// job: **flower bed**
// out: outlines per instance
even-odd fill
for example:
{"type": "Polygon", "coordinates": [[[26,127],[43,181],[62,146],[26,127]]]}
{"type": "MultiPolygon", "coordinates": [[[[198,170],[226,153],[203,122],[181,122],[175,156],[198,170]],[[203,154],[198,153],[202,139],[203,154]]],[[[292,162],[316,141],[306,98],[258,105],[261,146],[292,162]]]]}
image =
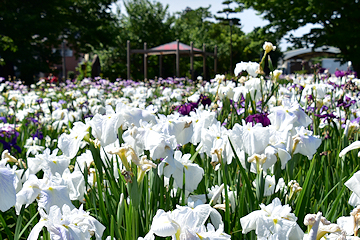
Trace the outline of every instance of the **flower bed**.
{"type": "MultiPolygon", "coordinates": [[[[241,63],[237,64],[236,71],[241,76],[230,80],[219,74],[210,82],[181,79],[160,79],[141,82],[120,79],[113,83],[103,79],[85,79],[75,82],[69,80],[58,86],[41,81],[29,88],[18,82],[1,82],[0,149],[2,153],[0,164],[0,233],[2,238],[15,239],[37,239],[41,236],[45,239],[112,239],[153,239],[157,236],[175,239],[303,239],[349,239],[357,235],[360,198],[358,159],[355,149],[360,147],[358,139],[359,121],[359,80],[353,75],[344,73],[338,76],[316,72],[312,75],[284,76],[275,69],[269,77],[262,76],[263,63],[241,63]]],[[[264,49],[268,54],[271,47],[268,42],[264,49]]]]}

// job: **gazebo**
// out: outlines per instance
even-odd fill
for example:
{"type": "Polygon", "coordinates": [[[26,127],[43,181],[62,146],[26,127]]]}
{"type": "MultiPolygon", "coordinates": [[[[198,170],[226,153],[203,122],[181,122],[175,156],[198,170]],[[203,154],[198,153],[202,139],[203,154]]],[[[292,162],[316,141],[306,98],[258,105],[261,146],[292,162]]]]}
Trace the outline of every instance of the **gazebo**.
{"type": "Polygon", "coordinates": [[[198,49],[193,47],[193,42],[190,43],[190,46],[180,42],[178,40],[165,44],[149,49],[147,49],[147,42],[144,43],[144,49],[130,49],[130,42],[128,39],[127,44],[127,78],[130,79],[130,54],[144,54],[144,79],[147,79],[147,56],[154,55],[159,55],[160,71],[160,78],[162,71],[162,55],[176,54],[176,77],[180,77],[180,70],[179,65],[180,59],[180,55],[190,56],[190,67],[191,77],[194,81],[194,57],[201,56],[203,57],[203,71],[204,73],[203,78],[206,79],[206,60],[207,56],[214,56],[214,68],[215,74],[217,71],[217,45],[214,49],[214,53],[206,52],[206,46],[207,45],[203,44],[203,50],[198,49]]]}

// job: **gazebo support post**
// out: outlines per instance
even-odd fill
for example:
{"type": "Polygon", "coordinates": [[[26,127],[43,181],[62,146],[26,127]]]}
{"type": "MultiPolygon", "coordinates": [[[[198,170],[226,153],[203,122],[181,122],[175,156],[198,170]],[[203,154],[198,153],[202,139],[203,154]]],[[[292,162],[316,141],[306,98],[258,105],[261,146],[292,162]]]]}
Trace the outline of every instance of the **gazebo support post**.
{"type": "Polygon", "coordinates": [[[216,76],[217,72],[217,45],[215,45],[214,52],[214,73],[216,76]]]}
{"type": "Polygon", "coordinates": [[[159,57],[159,77],[162,77],[162,54],[160,54],[159,57]]]}
{"type": "Polygon", "coordinates": [[[146,82],[147,78],[147,55],[146,51],[147,49],[147,44],[148,43],[144,42],[144,52],[145,50],[144,57],[144,79],[146,82]]]}
{"type": "MultiPolygon", "coordinates": [[[[195,80],[194,59],[195,56],[203,56],[203,79],[208,79],[207,73],[206,62],[208,56],[214,56],[214,70],[217,74],[217,48],[215,45],[214,53],[206,53],[206,44],[203,44],[203,50],[198,49],[193,47],[193,43],[189,46],[182,43],[180,44],[179,40],[153,48],[147,50],[147,43],[144,43],[144,49],[130,49],[130,40],[127,41],[127,78],[131,80],[131,73],[130,69],[131,65],[131,54],[144,54],[144,79],[148,79],[148,68],[147,59],[149,55],[159,55],[159,72],[160,77],[163,77],[163,64],[162,55],[167,55],[169,54],[176,55],[175,61],[173,63],[172,71],[174,77],[180,77],[180,54],[186,55],[190,55],[190,65],[191,76],[192,80],[195,80]]],[[[213,71],[210,72],[213,73],[213,71]]]]}
{"type": "Polygon", "coordinates": [[[207,78],[206,75],[206,46],[207,45],[203,44],[203,79],[205,80],[207,78]]]}
{"type": "Polygon", "coordinates": [[[179,57],[180,57],[179,50],[179,39],[177,39],[176,42],[176,47],[177,45],[176,50],[176,77],[180,77],[179,74],[180,76],[179,61],[180,60],[179,57]]]}
{"type": "Polygon", "coordinates": [[[191,49],[190,47],[190,66],[191,80],[192,80],[196,79],[194,77],[195,72],[194,74],[194,57],[193,46],[193,42],[191,42],[190,45],[191,49]]]}
{"type": "Polygon", "coordinates": [[[130,40],[128,40],[127,43],[127,78],[129,81],[130,77],[130,40]]]}

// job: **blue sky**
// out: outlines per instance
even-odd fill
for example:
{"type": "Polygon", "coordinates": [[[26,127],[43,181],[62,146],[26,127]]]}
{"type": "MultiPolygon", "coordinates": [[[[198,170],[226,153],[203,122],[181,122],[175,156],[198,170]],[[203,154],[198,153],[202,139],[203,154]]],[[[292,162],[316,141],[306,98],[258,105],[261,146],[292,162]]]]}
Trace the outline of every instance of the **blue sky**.
{"type": "MultiPolygon", "coordinates": [[[[174,13],[179,11],[183,11],[187,7],[194,9],[201,7],[207,7],[211,5],[209,10],[214,14],[225,17],[225,14],[217,14],[217,12],[223,9],[226,5],[222,4],[223,0],[157,0],[155,1],[160,2],[164,5],[169,4],[169,13],[174,13]]],[[[257,15],[256,11],[252,10],[251,8],[240,13],[236,13],[229,15],[232,17],[240,18],[242,26],[242,31],[248,33],[252,31],[255,27],[267,25],[268,21],[261,18],[261,16],[257,15]]],[[[295,31],[292,31],[293,35],[297,36],[301,36],[309,32],[312,27],[311,25],[307,25],[295,31]]],[[[283,39],[279,47],[284,51],[289,45],[283,39]]],[[[122,12],[126,12],[123,7],[122,0],[120,0],[117,4],[120,8],[122,12]]],[[[232,7],[236,7],[236,3],[229,6],[232,7]]]]}

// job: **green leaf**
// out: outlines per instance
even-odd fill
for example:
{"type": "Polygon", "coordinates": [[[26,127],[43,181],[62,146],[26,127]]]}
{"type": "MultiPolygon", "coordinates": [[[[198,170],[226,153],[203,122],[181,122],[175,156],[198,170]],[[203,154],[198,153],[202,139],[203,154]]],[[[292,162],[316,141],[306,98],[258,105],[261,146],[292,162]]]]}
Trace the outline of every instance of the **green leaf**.
{"type": "Polygon", "coordinates": [[[38,215],[39,213],[40,212],[36,212],[30,220],[30,222],[29,220],[25,226],[24,226],[22,230],[18,236],[19,240],[21,237],[30,225],[35,219],[38,215]]]}
{"type": "Polygon", "coordinates": [[[268,63],[270,71],[272,72],[276,69],[274,69],[272,61],[270,55],[268,55],[268,63]]]}
{"type": "Polygon", "coordinates": [[[20,239],[20,231],[22,227],[22,223],[24,211],[24,207],[23,205],[20,213],[20,214],[17,218],[15,231],[14,238],[16,240],[20,239]]]}
{"type": "Polygon", "coordinates": [[[314,175],[314,168],[316,161],[317,154],[316,153],[311,161],[311,162],[309,170],[307,172],[305,180],[302,188],[303,188],[299,195],[297,200],[296,201],[296,207],[294,212],[297,217],[298,215],[298,218],[302,219],[306,212],[305,210],[306,206],[306,204],[309,200],[309,196],[310,190],[312,186],[311,181],[313,179],[314,175]]]}
{"type": "Polygon", "coordinates": [[[111,216],[110,230],[110,234],[111,240],[115,239],[114,238],[114,230],[115,232],[114,227],[115,229],[114,217],[112,214],[111,216]]]}
{"type": "Polygon", "coordinates": [[[7,223],[6,222],[3,217],[1,213],[0,216],[0,220],[4,229],[5,229],[5,232],[7,236],[9,239],[9,240],[13,240],[13,238],[14,240],[13,235],[10,230],[7,223]]]}
{"type": "Polygon", "coordinates": [[[196,158],[199,153],[199,151],[200,151],[202,147],[201,147],[191,156],[190,161],[190,162],[194,162],[196,158]]]}
{"type": "Polygon", "coordinates": [[[262,202],[263,196],[264,194],[265,180],[263,176],[263,172],[261,169],[260,173],[257,174],[256,178],[255,182],[256,180],[256,194],[258,201],[258,202],[262,202]]]}

